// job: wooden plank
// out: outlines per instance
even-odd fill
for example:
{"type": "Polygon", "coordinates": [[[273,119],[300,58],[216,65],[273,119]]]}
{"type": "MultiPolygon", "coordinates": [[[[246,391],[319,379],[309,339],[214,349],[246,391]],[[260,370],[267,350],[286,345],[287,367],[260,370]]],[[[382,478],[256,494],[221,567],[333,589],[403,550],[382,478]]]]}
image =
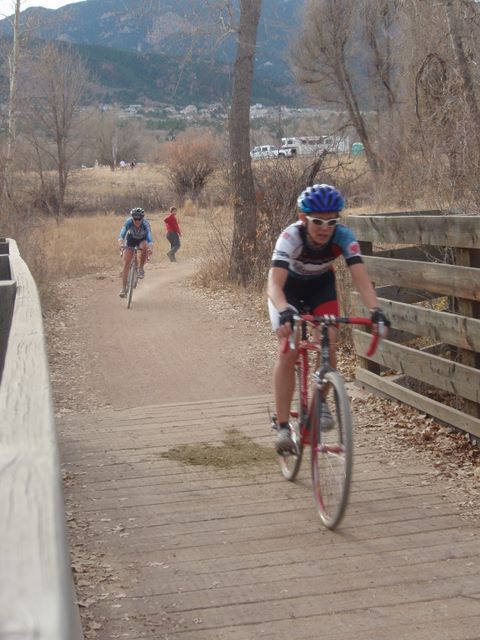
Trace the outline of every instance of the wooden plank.
{"type": "Polygon", "coordinates": [[[395,248],[373,252],[374,257],[379,257],[427,262],[445,262],[445,251],[443,247],[427,246],[407,246],[409,247],[395,248]]]}
{"type": "Polygon", "coordinates": [[[1,635],[44,640],[82,639],[78,610],[75,606],[67,542],[59,465],[40,303],[34,281],[26,265],[20,256],[15,241],[9,240],[9,252],[17,284],[17,288],[0,389],[1,445],[0,484],[0,563],[2,574],[0,585],[1,635]]]}
{"type": "Polygon", "coordinates": [[[390,284],[418,289],[426,289],[442,294],[480,301],[480,269],[442,264],[399,260],[369,256],[364,256],[370,278],[377,285],[390,284]]]}
{"type": "MultiPolygon", "coordinates": [[[[379,298],[379,303],[391,321],[394,328],[413,334],[427,337],[436,342],[442,342],[475,352],[480,352],[480,319],[473,318],[425,308],[379,298]]],[[[366,309],[362,305],[359,293],[353,292],[354,309],[358,309],[360,313],[365,313],[366,309]]]]}
{"type": "Polygon", "coordinates": [[[480,248],[480,216],[460,215],[388,215],[375,216],[349,216],[345,218],[345,224],[351,228],[359,241],[367,241],[383,244],[415,244],[471,248],[480,248]]]}
{"type": "Polygon", "coordinates": [[[390,300],[412,304],[437,299],[441,295],[429,291],[407,288],[391,285],[383,286],[376,287],[376,292],[377,296],[390,300]]]}
{"type": "Polygon", "coordinates": [[[368,371],[358,368],[356,372],[356,377],[359,382],[368,389],[372,389],[380,392],[388,398],[397,400],[413,407],[442,422],[455,427],[480,438],[480,420],[465,413],[459,411],[404,387],[396,383],[388,377],[375,375],[368,371]]]}
{"type": "MultiPolygon", "coordinates": [[[[381,348],[371,357],[374,361],[385,367],[410,376],[435,387],[476,402],[480,402],[480,370],[475,369],[437,356],[422,352],[409,347],[384,340],[381,344],[381,348]]],[[[363,353],[367,351],[370,338],[368,334],[354,329],[353,334],[355,346],[358,352],[363,353]]]]}
{"type": "MultiPolygon", "coordinates": [[[[425,210],[400,211],[380,212],[376,212],[369,214],[364,214],[364,217],[387,217],[385,218],[394,217],[409,217],[432,216],[437,216],[446,215],[450,213],[450,210],[430,209],[425,210]]],[[[357,217],[352,215],[347,217],[357,217]]]]}
{"type": "MultiPolygon", "coordinates": [[[[77,439],[83,423],[62,420],[63,462],[72,480],[67,486],[76,527],[73,532],[98,568],[107,567],[108,576],[82,588],[91,602],[89,613],[103,624],[96,637],[100,640],[121,636],[134,638],[173,637],[240,640],[267,637],[285,640],[291,636],[292,619],[302,638],[318,638],[319,625],[329,629],[325,637],[354,639],[362,629],[364,638],[406,638],[414,621],[417,625],[442,619],[444,626],[457,627],[460,621],[478,615],[476,564],[480,555],[474,529],[460,519],[455,501],[449,498],[443,478],[435,478],[409,453],[386,465],[369,430],[357,429],[355,475],[350,504],[341,531],[333,533],[322,528],[312,506],[308,458],[297,483],[287,483],[281,478],[275,461],[260,471],[199,469],[164,459],[154,452],[174,438],[170,430],[160,431],[167,424],[189,424],[191,407],[171,408],[170,418],[159,408],[158,430],[136,434],[140,454],[124,456],[127,428],[94,451],[95,459],[82,455],[92,449],[90,441],[77,439]],[[134,485],[127,479],[115,480],[115,474],[104,468],[106,456],[125,460],[134,485]],[[312,559],[311,546],[297,544],[299,530],[304,538],[314,540],[317,552],[312,559]],[[385,625],[399,625],[392,637],[385,625]],[[99,472],[104,482],[93,481],[99,472]]],[[[223,407],[218,411],[213,409],[198,413],[197,428],[212,431],[212,439],[218,442],[224,432],[223,407]]],[[[134,411],[130,410],[133,431],[138,430],[134,411]]],[[[263,408],[256,402],[259,413],[256,424],[263,420],[263,408]]],[[[245,400],[245,415],[252,414],[245,400]]],[[[243,432],[251,435],[250,425],[243,432]]]]}

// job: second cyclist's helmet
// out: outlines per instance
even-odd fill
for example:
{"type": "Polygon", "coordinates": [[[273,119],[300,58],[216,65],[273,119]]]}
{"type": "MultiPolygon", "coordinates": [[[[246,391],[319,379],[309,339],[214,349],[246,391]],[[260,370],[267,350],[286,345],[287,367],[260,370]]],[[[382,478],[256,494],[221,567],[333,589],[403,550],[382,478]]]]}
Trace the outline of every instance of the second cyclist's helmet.
{"type": "Polygon", "coordinates": [[[130,215],[134,218],[138,219],[143,218],[145,214],[144,209],[143,209],[139,207],[135,207],[137,208],[133,208],[130,212],[130,215]]]}
{"type": "Polygon", "coordinates": [[[316,184],[302,191],[297,200],[297,205],[301,212],[308,213],[337,212],[342,211],[345,205],[344,199],[340,192],[333,186],[325,184],[316,184]]]}

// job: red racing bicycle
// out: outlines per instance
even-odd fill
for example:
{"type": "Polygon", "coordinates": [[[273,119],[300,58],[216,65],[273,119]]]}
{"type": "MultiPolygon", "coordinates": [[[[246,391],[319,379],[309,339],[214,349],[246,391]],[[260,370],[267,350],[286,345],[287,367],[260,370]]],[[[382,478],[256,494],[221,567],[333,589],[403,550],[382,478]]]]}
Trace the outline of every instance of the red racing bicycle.
{"type": "MultiPolygon", "coordinates": [[[[350,406],[343,378],[330,363],[329,346],[329,328],[343,323],[371,327],[373,322],[368,318],[360,317],[312,316],[305,313],[294,316],[294,328],[289,339],[285,340],[284,351],[298,348],[298,358],[295,365],[296,389],[291,414],[292,437],[295,451],[279,455],[279,463],[283,476],[290,481],[294,481],[300,469],[305,445],[311,445],[311,474],[315,504],[322,523],[330,529],[335,529],[343,518],[348,501],[352,477],[353,457],[353,439],[350,406]],[[309,370],[314,367],[311,383],[312,387],[309,394],[309,370]]],[[[379,334],[374,334],[366,356],[371,356],[376,350],[379,338],[379,334]]]]}

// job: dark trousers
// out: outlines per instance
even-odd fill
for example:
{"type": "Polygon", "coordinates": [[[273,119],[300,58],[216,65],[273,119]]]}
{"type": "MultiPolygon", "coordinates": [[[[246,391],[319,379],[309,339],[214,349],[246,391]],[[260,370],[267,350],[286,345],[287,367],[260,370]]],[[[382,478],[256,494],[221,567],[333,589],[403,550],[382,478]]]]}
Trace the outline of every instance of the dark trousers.
{"type": "Polygon", "coordinates": [[[170,252],[173,256],[177,252],[180,247],[180,237],[178,233],[176,232],[171,231],[167,232],[166,236],[169,241],[171,246],[170,252]]]}

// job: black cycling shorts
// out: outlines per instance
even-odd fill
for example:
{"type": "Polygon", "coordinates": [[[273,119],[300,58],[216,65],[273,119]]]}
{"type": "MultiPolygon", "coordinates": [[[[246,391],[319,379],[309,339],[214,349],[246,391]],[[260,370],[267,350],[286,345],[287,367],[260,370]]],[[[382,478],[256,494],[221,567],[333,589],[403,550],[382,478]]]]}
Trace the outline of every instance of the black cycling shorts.
{"type": "Polygon", "coordinates": [[[141,239],[133,238],[132,236],[128,235],[127,234],[125,246],[129,248],[131,248],[138,247],[141,243],[146,241],[146,238],[141,239]]]}
{"type": "MultiPolygon", "coordinates": [[[[336,302],[337,298],[334,270],[330,270],[318,277],[307,279],[296,278],[289,274],[284,288],[284,292],[288,303],[300,311],[305,309],[312,313],[320,308],[334,308],[333,305],[326,304],[336,302]]],[[[331,311],[323,311],[326,313],[331,313],[331,311]]]]}

